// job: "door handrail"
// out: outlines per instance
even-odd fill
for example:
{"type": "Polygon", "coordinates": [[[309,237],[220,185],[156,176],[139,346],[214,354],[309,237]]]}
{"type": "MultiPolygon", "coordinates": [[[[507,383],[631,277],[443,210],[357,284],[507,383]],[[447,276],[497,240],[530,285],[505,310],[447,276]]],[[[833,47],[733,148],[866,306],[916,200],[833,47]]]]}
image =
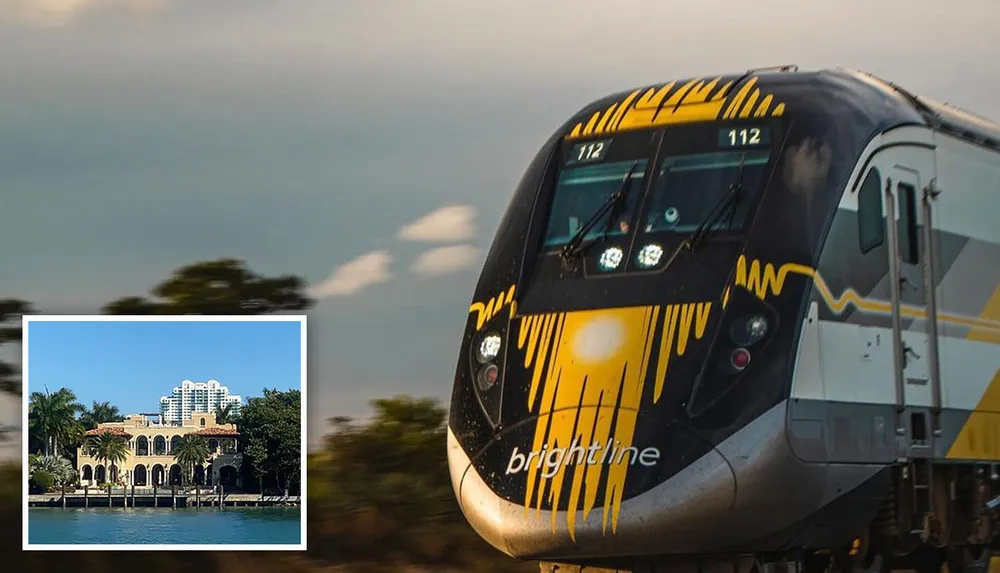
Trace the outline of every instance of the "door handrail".
{"type": "Polygon", "coordinates": [[[894,372],[896,397],[896,431],[898,436],[906,433],[901,414],[905,408],[905,383],[903,370],[905,358],[903,352],[901,311],[900,272],[898,245],[898,228],[896,218],[896,197],[893,191],[893,180],[887,177],[885,190],[886,206],[886,215],[888,231],[889,267],[889,279],[891,310],[894,372]]]}
{"type": "Polygon", "coordinates": [[[924,220],[924,250],[922,254],[925,286],[925,300],[927,316],[926,325],[928,337],[928,347],[929,359],[928,363],[932,394],[932,430],[935,435],[940,435],[940,415],[942,408],[940,373],[936,295],[934,281],[937,265],[937,251],[933,235],[932,203],[941,192],[935,189],[936,178],[932,178],[923,190],[922,205],[924,220]]]}

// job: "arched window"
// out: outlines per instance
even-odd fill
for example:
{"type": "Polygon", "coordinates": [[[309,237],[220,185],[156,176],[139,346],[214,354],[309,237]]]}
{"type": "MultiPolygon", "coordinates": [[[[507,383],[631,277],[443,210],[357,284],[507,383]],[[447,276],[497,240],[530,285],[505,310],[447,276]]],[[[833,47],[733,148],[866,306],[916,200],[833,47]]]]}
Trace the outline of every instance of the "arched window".
{"type": "Polygon", "coordinates": [[[204,417],[203,417],[201,418],[200,419],[200,424],[201,426],[205,426],[206,421],[204,417]]]}

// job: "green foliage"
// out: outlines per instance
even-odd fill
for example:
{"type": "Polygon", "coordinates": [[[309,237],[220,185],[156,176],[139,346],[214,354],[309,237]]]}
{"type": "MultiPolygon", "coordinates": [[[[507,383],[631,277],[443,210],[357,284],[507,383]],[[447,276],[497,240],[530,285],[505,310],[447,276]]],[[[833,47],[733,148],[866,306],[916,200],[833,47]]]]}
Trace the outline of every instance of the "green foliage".
{"type": "Polygon", "coordinates": [[[155,300],[138,297],[125,297],[112,302],[104,307],[104,313],[118,315],[167,314],[247,315],[266,314],[292,310],[304,310],[313,306],[313,301],[305,295],[305,283],[301,278],[290,275],[267,277],[256,274],[248,269],[243,261],[225,258],[196,263],[176,270],[172,277],[150,290],[155,300]]]}
{"type": "Polygon", "coordinates": [[[100,462],[108,468],[112,466],[117,466],[127,458],[129,453],[128,441],[126,437],[122,435],[112,433],[108,431],[103,431],[95,437],[87,439],[86,448],[89,456],[100,462]]]}
{"type": "Polygon", "coordinates": [[[216,423],[222,425],[236,423],[236,416],[234,415],[233,404],[227,404],[224,406],[220,406],[216,408],[216,423]]]}
{"type": "Polygon", "coordinates": [[[268,457],[267,444],[265,439],[258,435],[255,435],[245,439],[244,452],[245,460],[249,462],[252,475],[257,479],[260,492],[263,496],[264,489],[263,480],[268,470],[268,457]]]}
{"type": "Polygon", "coordinates": [[[31,486],[43,492],[51,488],[55,484],[55,480],[52,474],[49,473],[44,470],[37,470],[31,475],[30,482],[31,486]]]}
{"type": "Polygon", "coordinates": [[[181,467],[185,469],[184,478],[186,483],[190,483],[193,481],[195,465],[204,463],[210,456],[211,452],[207,442],[200,436],[193,434],[186,434],[178,440],[173,450],[173,457],[181,467]]]}
{"type": "Polygon", "coordinates": [[[273,475],[280,486],[287,492],[297,486],[300,480],[301,462],[301,392],[297,390],[280,391],[275,389],[264,389],[262,396],[249,399],[247,405],[242,408],[238,428],[244,445],[243,453],[250,463],[254,475],[260,480],[267,475],[273,475]]]}
{"type": "Polygon", "coordinates": [[[120,413],[118,407],[107,401],[101,402],[93,401],[91,408],[82,411],[79,420],[85,429],[89,430],[97,428],[99,424],[110,422],[120,422],[125,419],[120,413]]]}
{"type": "Polygon", "coordinates": [[[29,456],[29,476],[34,476],[38,472],[43,472],[49,475],[53,480],[55,485],[69,485],[75,483],[77,478],[77,473],[73,466],[72,462],[64,458],[55,456],[29,456]]]}
{"type": "Polygon", "coordinates": [[[85,409],[77,402],[75,394],[67,388],[61,388],[54,392],[32,392],[29,397],[29,448],[35,451],[40,448],[46,455],[59,455],[65,452],[72,456],[72,450],[66,451],[82,442],[83,428],[76,415],[85,409]]]}

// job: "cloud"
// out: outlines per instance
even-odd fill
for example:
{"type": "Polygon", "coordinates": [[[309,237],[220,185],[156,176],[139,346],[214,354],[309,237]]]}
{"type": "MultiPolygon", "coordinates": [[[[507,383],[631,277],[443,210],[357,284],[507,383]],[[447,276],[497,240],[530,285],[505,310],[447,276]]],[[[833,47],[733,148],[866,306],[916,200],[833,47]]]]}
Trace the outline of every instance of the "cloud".
{"type": "Polygon", "coordinates": [[[322,298],[355,294],[370,286],[387,281],[392,277],[389,267],[392,258],[385,249],[364,254],[334,269],[326,279],[309,287],[309,295],[318,298],[322,298]]]}
{"type": "Polygon", "coordinates": [[[429,213],[416,221],[402,228],[397,235],[401,240],[424,242],[457,242],[471,238],[474,233],[473,221],[476,215],[476,208],[466,205],[447,205],[429,213]]]}
{"type": "Polygon", "coordinates": [[[412,272],[423,277],[433,277],[455,272],[470,266],[476,262],[478,258],[479,250],[471,245],[455,245],[431,249],[421,254],[414,262],[411,267],[412,272]]]}
{"type": "Polygon", "coordinates": [[[83,13],[96,9],[118,9],[131,12],[156,12],[165,8],[168,0],[0,0],[0,13],[4,18],[24,24],[47,27],[65,25],[71,22],[83,13]]]}

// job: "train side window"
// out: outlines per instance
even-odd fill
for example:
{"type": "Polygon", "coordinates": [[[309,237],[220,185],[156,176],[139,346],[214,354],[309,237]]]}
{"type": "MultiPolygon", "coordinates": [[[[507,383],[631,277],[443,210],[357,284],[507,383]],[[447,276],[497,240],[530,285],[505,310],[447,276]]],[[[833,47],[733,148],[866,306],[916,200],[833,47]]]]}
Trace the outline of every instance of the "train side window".
{"type": "Polygon", "coordinates": [[[884,217],[881,193],[881,175],[876,167],[871,168],[858,193],[858,228],[859,246],[861,253],[865,254],[884,243],[885,235],[884,217]]]}
{"type": "Polygon", "coordinates": [[[917,223],[916,189],[912,186],[904,183],[898,183],[897,188],[899,207],[899,248],[901,260],[908,264],[917,264],[919,260],[919,241],[917,223]]]}

